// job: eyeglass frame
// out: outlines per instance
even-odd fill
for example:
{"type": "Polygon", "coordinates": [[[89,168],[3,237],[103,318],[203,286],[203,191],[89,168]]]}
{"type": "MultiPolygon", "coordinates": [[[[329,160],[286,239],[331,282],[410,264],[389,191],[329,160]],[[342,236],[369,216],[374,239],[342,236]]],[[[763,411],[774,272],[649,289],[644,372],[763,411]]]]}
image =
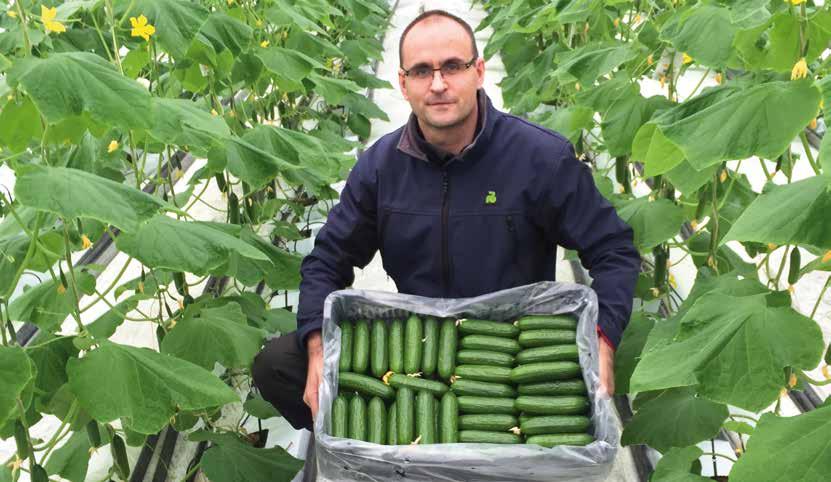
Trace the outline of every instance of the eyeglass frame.
{"type": "MultiPolygon", "coordinates": [[[[411,78],[415,80],[424,80],[431,79],[435,77],[435,72],[437,71],[441,72],[441,69],[447,64],[455,60],[448,60],[443,63],[439,68],[434,68],[430,67],[425,64],[417,64],[409,69],[404,69],[402,66],[401,69],[406,77],[411,78]],[[419,79],[415,77],[411,77],[410,74],[411,71],[420,66],[423,66],[431,69],[432,71],[430,77],[426,77],[423,79],[419,79]]],[[[469,61],[461,64],[465,68],[459,71],[459,73],[466,71],[475,63],[479,56],[475,56],[469,61]]],[[[445,79],[445,74],[441,73],[442,78],[445,79]]]]}

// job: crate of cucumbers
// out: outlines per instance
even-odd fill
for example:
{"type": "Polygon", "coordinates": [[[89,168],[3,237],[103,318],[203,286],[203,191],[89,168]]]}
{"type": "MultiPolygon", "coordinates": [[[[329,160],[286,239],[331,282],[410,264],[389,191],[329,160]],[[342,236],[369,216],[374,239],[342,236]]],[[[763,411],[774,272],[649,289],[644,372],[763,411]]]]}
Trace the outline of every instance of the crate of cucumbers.
{"type": "Polygon", "coordinates": [[[320,410],[315,421],[316,458],[319,480],[414,480],[515,481],[606,480],[619,445],[620,430],[610,399],[598,396],[597,297],[589,287],[570,283],[542,282],[470,298],[442,299],[375,291],[345,290],[333,292],[325,301],[323,326],[324,378],[320,391],[320,410]]]}

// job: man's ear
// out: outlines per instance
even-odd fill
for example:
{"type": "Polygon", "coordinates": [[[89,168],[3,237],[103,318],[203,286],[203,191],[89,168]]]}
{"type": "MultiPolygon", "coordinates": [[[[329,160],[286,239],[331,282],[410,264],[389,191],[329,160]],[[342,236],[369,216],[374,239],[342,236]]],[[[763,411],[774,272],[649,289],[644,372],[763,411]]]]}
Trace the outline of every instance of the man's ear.
{"type": "Polygon", "coordinates": [[[483,87],[485,72],[485,65],[483,57],[478,57],[475,64],[475,68],[477,73],[477,87],[481,88],[483,87]]]}
{"type": "Polygon", "coordinates": [[[398,74],[398,78],[400,89],[405,99],[405,100],[409,101],[408,95],[407,92],[405,80],[405,76],[402,70],[400,69],[399,68],[398,74]]]}

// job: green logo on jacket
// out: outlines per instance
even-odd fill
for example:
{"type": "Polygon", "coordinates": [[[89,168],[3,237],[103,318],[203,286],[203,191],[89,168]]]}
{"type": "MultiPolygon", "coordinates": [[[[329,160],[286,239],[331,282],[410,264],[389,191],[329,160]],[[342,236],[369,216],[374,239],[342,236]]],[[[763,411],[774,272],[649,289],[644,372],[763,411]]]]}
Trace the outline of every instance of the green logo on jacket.
{"type": "Polygon", "coordinates": [[[487,195],[485,199],[485,204],[495,204],[496,202],[496,195],[495,191],[488,191],[487,195]]]}

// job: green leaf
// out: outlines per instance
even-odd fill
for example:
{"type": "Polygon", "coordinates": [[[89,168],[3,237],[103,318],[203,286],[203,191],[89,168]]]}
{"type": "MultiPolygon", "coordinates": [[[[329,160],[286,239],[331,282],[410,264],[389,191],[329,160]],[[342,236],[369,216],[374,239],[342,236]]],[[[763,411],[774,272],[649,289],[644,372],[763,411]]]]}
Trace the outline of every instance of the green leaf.
{"type": "MultiPolygon", "coordinates": [[[[184,60],[189,45],[211,13],[199,2],[176,0],[140,0],[133,2],[126,0],[118,0],[116,11],[117,15],[124,15],[127,8],[131,7],[130,12],[131,16],[145,15],[148,19],[148,23],[154,26],[156,31],[151,38],[156,41],[167,52],[178,60],[184,60]]],[[[122,27],[130,26],[127,24],[122,27]]]]}
{"type": "Polygon", "coordinates": [[[696,474],[692,472],[692,467],[703,454],[702,450],[696,446],[681,448],[674,448],[670,450],[659,460],[654,472],[651,476],[650,482],[709,482],[711,479],[696,474]]]}
{"type": "Polygon", "coordinates": [[[50,456],[46,463],[45,468],[49,475],[58,475],[72,482],[83,482],[86,478],[90,456],[89,451],[91,447],[86,433],[81,431],[77,431],[72,433],[68,440],[50,456]]]}
{"type": "Polygon", "coordinates": [[[577,105],[567,107],[553,111],[546,112],[534,119],[535,122],[561,134],[576,144],[584,129],[588,130],[594,126],[593,113],[591,109],[584,106],[577,105]]]}
{"type": "Polygon", "coordinates": [[[28,165],[18,167],[15,188],[15,196],[22,204],[38,209],[54,213],[70,220],[76,218],[90,218],[111,224],[126,232],[134,232],[139,229],[140,224],[157,214],[165,204],[160,200],[133,187],[110,180],[81,170],[68,168],[28,165]]]}
{"type": "Polygon", "coordinates": [[[315,68],[325,69],[325,65],[299,51],[275,46],[262,49],[257,49],[255,54],[262,62],[266,69],[274,75],[279,85],[285,90],[289,92],[294,91],[303,90],[302,80],[308,78],[312,73],[315,68]]]}
{"type": "Polygon", "coordinates": [[[136,308],[140,299],[145,298],[145,296],[132,296],[117,304],[108,311],[91,323],[87,324],[86,328],[93,337],[103,340],[108,338],[114,334],[116,330],[124,321],[124,316],[136,308]]]}
{"type": "Polygon", "coordinates": [[[296,314],[286,309],[279,308],[268,310],[265,315],[263,326],[269,333],[288,333],[297,329],[296,314]]]}
{"type": "Polygon", "coordinates": [[[625,96],[616,100],[604,114],[601,124],[602,133],[607,145],[610,156],[616,157],[628,155],[632,152],[632,145],[636,134],[642,125],[650,119],[655,111],[667,108],[671,104],[664,96],[653,96],[647,99],[638,94],[625,96]]]}
{"type": "Polygon", "coordinates": [[[43,132],[39,113],[33,102],[28,96],[17,102],[11,101],[2,106],[0,113],[0,145],[4,145],[15,152],[23,151],[28,145],[30,141],[40,139],[43,132]]]}
{"type": "Polygon", "coordinates": [[[95,419],[102,422],[108,422],[121,418],[126,426],[139,433],[148,434],[156,433],[169,423],[170,417],[179,410],[188,411],[220,406],[237,400],[236,394],[212,373],[187,361],[147,349],[116,344],[104,340],[98,349],[91,351],[82,359],[71,359],[67,366],[70,384],[82,407],[95,419]]]}
{"type": "Polygon", "coordinates": [[[276,0],[276,5],[265,11],[266,18],[276,27],[292,27],[296,26],[303,31],[313,31],[322,34],[324,33],[323,29],[313,20],[308,17],[289,2],[285,0],[276,0]]]}
{"type": "Polygon", "coordinates": [[[55,341],[56,336],[50,335],[38,337],[34,348],[27,348],[27,354],[36,367],[37,373],[35,380],[35,387],[39,403],[47,404],[58,389],[67,382],[65,367],[68,360],[77,357],[78,351],[73,344],[73,337],[62,337],[55,341]]]}
{"type": "Polygon", "coordinates": [[[730,481],[745,482],[763,480],[786,480],[819,481],[826,480],[831,468],[831,436],[831,405],[826,404],[814,410],[792,417],[780,417],[770,413],[762,415],[748,443],[746,452],[733,467],[730,474],[730,481]]]}
{"type": "Polygon", "coordinates": [[[247,48],[253,39],[253,30],[247,25],[239,20],[219,12],[212,12],[196,35],[201,39],[210,43],[214,51],[217,53],[227,50],[237,56],[247,48]]]}
{"type": "MultiPolygon", "coordinates": [[[[41,329],[47,332],[55,331],[74,309],[73,291],[69,285],[63,293],[58,292],[58,283],[50,279],[36,286],[29,289],[13,300],[9,307],[9,316],[12,320],[29,322],[36,325],[41,329]]],[[[84,271],[76,271],[75,275],[81,292],[87,294],[91,293],[95,285],[95,278],[90,274],[84,271]]],[[[70,283],[69,277],[67,273],[67,278],[70,283]]]]}
{"type": "Polygon", "coordinates": [[[754,427],[745,422],[742,422],[731,420],[724,422],[723,427],[727,430],[746,435],[752,435],[754,431],[754,427]]]}
{"type": "MultiPolygon", "coordinates": [[[[797,61],[802,57],[800,33],[800,17],[785,10],[778,13],[759,26],[737,32],[734,48],[748,69],[770,69],[778,72],[789,73],[797,61]]],[[[806,60],[809,64],[820,55],[831,38],[831,12],[822,10],[809,14],[806,29],[808,35],[805,56],[806,60]]]]}
{"type": "Polygon", "coordinates": [[[632,316],[623,333],[623,336],[617,350],[615,350],[614,369],[616,391],[620,393],[629,393],[629,382],[632,374],[638,361],[649,334],[656,322],[643,311],[636,311],[632,316]]]}
{"type": "Polygon", "coordinates": [[[0,427],[19,415],[17,399],[23,396],[24,391],[36,375],[36,369],[34,364],[28,357],[22,347],[0,346],[0,427]]]}
{"type": "Polygon", "coordinates": [[[712,179],[714,174],[719,168],[719,164],[714,164],[702,170],[698,170],[692,167],[688,162],[684,160],[673,168],[665,173],[666,177],[680,193],[689,195],[694,193],[705,184],[712,179]]]}
{"type": "Polygon", "coordinates": [[[634,244],[640,251],[644,252],[661,243],[677,235],[684,221],[683,209],[667,199],[659,199],[651,201],[646,196],[623,202],[616,206],[620,218],[634,229],[634,244]]]}
{"type": "Polygon", "coordinates": [[[313,73],[309,77],[316,86],[316,90],[325,100],[329,105],[339,105],[347,94],[361,90],[359,86],[352,81],[345,79],[339,79],[323,76],[313,73]]]}
{"type": "Polygon", "coordinates": [[[632,161],[639,161],[644,163],[645,168],[644,175],[650,177],[665,173],[670,171],[684,161],[684,154],[675,144],[670,141],[654,123],[645,123],[636,133],[632,145],[632,161]]]}
{"type": "Polygon", "coordinates": [[[724,7],[699,3],[690,8],[672,16],[661,32],[662,39],[672,42],[679,51],[685,52],[693,58],[696,63],[710,67],[724,67],[733,49],[733,41],[737,28],[731,21],[730,10],[724,7]]]}
{"type": "Polygon", "coordinates": [[[242,229],[240,239],[264,254],[268,257],[267,261],[248,259],[234,254],[229,261],[229,274],[232,274],[247,286],[251,286],[264,279],[269,287],[274,290],[285,289],[298,289],[300,281],[300,267],[302,256],[277,247],[257,235],[247,227],[242,229]]]}
{"type": "Polygon", "coordinates": [[[556,78],[566,73],[575,78],[584,85],[588,86],[593,84],[596,79],[610,72],[621,64],[634,58],[637,54],[629,45],[610,42],[596,42],[581,47],[569,53],[562,55],[559,67],[552,73],[552,77],[556,78]]]}
{"type": "Polygon", "coordinates": [[[258,396],[257,396],[245,401],[243,405],[245,412],[259,419],[266,419],[280,417],[279,413],[271,403],[258,396]]]}
{"type": "Polygon", "coordinates": [[[211,147],[227,138],[231,135],[229,127],[221,117],[212,115],[207,111],[201,108],[194,102],[184,99],[154,98],[152,102],[153,113],[155,121],[154,126],[150,133],[158,142],[183,146],[187,146],[195,155],[206,156],[211,147]]]}
{"type": "Polygon", "coordinates": [[[351,111],[350,114],[357,112],[368,119],[380,119],[385,121],[389,121],[388,115],[374,102],[361,93],[350,93],[345,95],[342,101],[344,105],[351,111]]]}
{"type": "Polygon", "coordinates": [[[304,461],[295,458],[288,454],[283,448],[278,446],[268,449],[259,449],[242,442],[237,436],[229,433],[216,433],[199,431],[189,435],[188,439],[192,441],[209,441],[213,444],[204,454],[202,460],[202,469],[210,480],[229,482],[268,482],[276,480],[291,480],[300,470],[304,466],[304,461]]]}

